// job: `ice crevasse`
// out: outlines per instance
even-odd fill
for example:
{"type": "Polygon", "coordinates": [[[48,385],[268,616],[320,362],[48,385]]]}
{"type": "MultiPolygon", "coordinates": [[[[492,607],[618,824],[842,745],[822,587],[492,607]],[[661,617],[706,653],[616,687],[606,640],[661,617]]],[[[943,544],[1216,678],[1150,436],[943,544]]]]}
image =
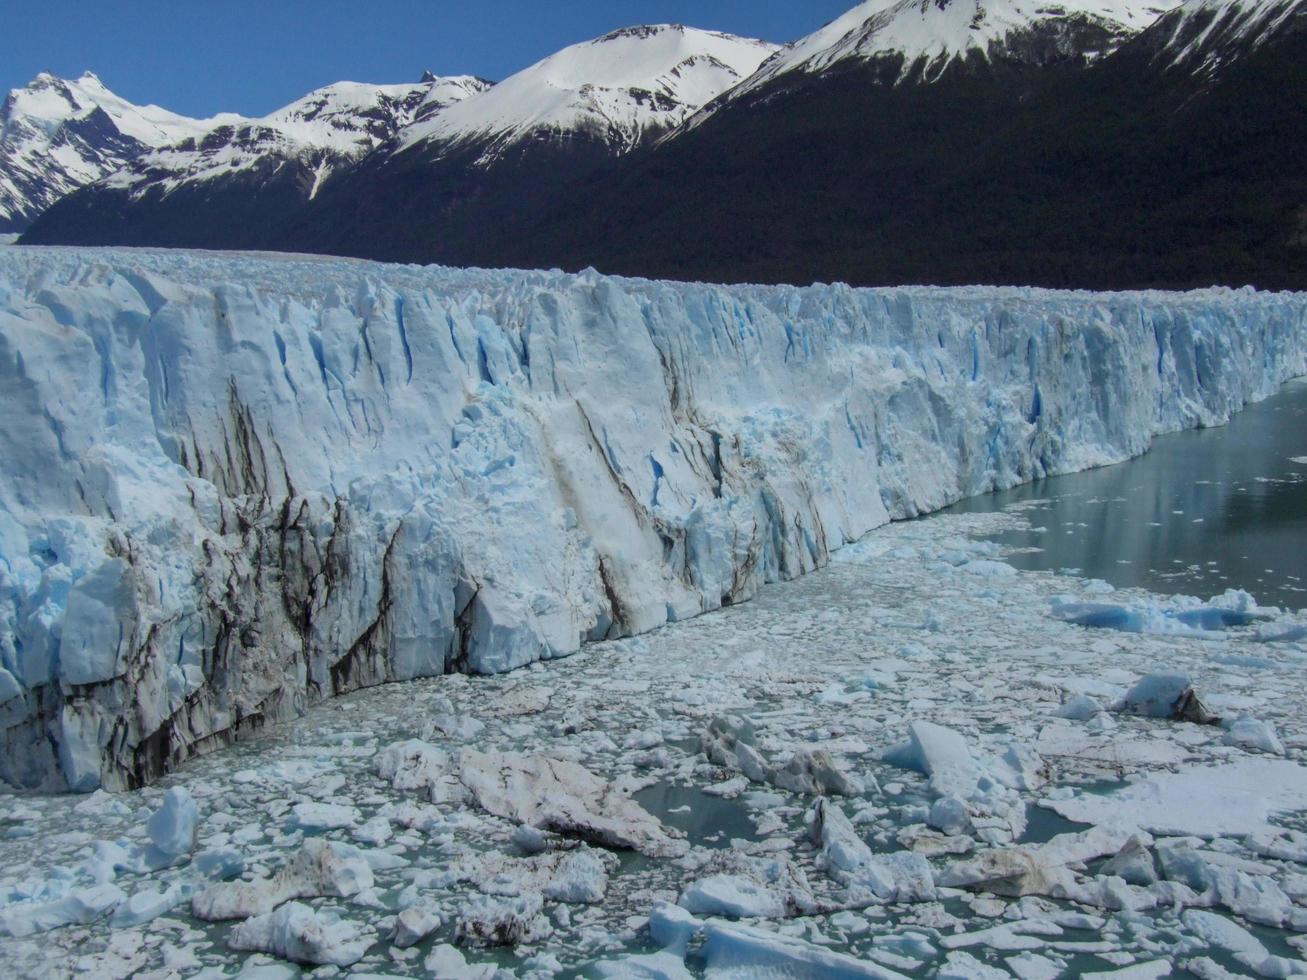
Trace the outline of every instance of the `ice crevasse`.
{"type": "Polygon", "coordinates": [[[546,272],[451,270],[296,257],[13,247],[0,255],[0,777],[15,785],[81,789],[139,786],[189,757],[302,711],[310,702],[369,685],[453,671],[498,672],[575,652],[584,642],[642,631],[749,598],[762,584],[813,571],[836,549],[886,521],[935,509],[962,496],[1135,456],[1160,432],[1216,423],[1307,369],[1307,295],[1229,291],[1098,294],[1003,288],[716,287],[546,272]]]}

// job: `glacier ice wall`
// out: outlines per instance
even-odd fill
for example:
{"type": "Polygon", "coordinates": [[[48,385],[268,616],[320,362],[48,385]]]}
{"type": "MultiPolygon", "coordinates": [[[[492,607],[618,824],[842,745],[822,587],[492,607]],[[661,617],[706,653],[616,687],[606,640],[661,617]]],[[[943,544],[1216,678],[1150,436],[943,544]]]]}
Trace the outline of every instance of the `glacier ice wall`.
{"type": "Polygon", "coordinates": [[[872,528],[985,490],[1138,455],[1158,432],[1214,423],[1307,368],[1307,296],[1230,292],[1098,294],[1009,289],[715,287],[545,273],[454,271],[303,258],[14,248],[0,254],[0,776],[17,785],[78,788],[137,786],[193,755],[301,711],[309,702],[369,685],[450,671],[497,672],[573,652],[585,641],[638,632],[748,598],[764,583],[804,574],[872,528]]]}

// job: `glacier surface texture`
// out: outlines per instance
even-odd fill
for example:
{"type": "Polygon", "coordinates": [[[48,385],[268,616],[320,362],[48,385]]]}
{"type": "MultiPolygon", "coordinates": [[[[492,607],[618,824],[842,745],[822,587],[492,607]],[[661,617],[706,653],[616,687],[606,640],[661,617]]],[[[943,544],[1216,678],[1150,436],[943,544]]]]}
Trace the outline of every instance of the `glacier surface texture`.
{"type": "Polygon", "coordinates": [[[14,247],[0,252],[0,777],[16,785],[81,789],[139,786],[191,756],[301,712],[311,702],[366,686],[453,671],[496,673],[574,652],[584,642],[639,632],[749,598],[762,584],[805,574],[872,528],[982,491],[1135,456],[1160,432],[1216,423],[1307,368],[1307,295],[1232,292],[1099,294],[1010,289],[715,287],[577,275],[390,267],[342,260],[14,247]]]}

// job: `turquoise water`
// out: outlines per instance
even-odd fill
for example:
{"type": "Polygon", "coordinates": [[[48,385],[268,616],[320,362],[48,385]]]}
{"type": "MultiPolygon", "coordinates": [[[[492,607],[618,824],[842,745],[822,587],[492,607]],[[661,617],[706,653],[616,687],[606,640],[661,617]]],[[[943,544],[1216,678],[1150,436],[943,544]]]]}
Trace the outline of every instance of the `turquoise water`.
{"type": "Polygon", "coordinates": [[[1119,465],[1039,481],[1007,491],[964,500],[947,513],[993,512],[1019,504],[1033,528],[994,536],[1003,545],[1032,550],[1005,559],[1022,569],[1077,572],[1122,587],[1143,587],[1155,592],[1210,597],[1233,587],[1251,592],[1261,604],[1291,609],[1307,608],[1307,382],[1296,380],[1262,403],[1249,406],[1226,426],[1159,437],[1146,455],[1119,465]]]}

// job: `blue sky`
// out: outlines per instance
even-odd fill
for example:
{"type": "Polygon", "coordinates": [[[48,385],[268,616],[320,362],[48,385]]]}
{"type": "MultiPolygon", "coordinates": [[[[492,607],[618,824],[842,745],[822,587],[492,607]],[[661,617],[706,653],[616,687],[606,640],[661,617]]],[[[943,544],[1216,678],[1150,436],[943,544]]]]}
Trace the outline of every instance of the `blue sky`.
{"type": "Polygon", "coordinates": [[[0,0],[0,21],[5,39],[0,56],[0,91],[23,85],[41,70],[74,77],[89,68],[120,95],[138,103],[153,102],[188,115],[205,116],[223,110],[261,116],[318,86],[339,80],[398,82],[416,80],[426,68],[441,74],[475,74],[498,80],[567,45],[631,24],[675,22],[785,42],[810,32],[854,5],[856,0],[582,0],[566,3],[521,0],[101,0],[0,0]]]}

